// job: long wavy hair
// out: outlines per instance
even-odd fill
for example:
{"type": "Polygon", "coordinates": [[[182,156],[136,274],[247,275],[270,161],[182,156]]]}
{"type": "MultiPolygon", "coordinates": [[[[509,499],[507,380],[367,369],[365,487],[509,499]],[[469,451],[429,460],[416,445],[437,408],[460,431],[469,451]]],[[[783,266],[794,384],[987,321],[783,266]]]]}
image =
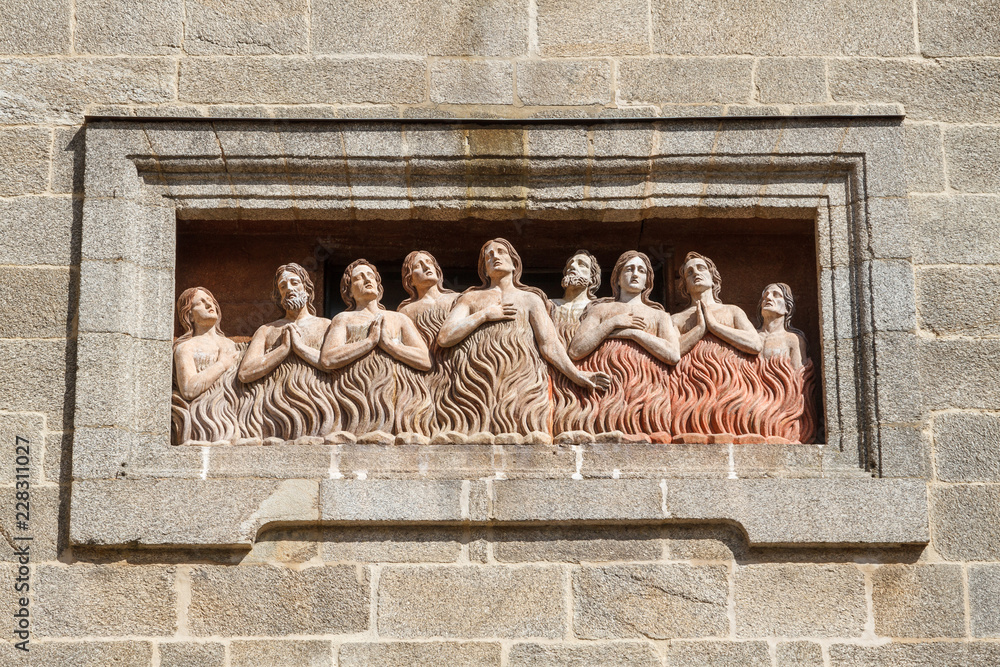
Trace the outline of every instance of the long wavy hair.
{"type": "Polygon", "coordinates": [[[568,258],[564,267],[563,274],[565,274],[573,258],[579,255],[585,256],[590,264],[591,274],[590,280],[587,287],[587,293],[592,300],[596,298],[597,293],[601,285],[601,269],[596,257],[588,251],[584,249],[579,249],[568,258]]]}
{"type": "Polygon", "coordinates": [[[788,284],[779,282],[770,283],[762,290],[761,297],[757,306],[757,314],[758,328],[762,328],[764,323],[763,312],[763,303],[765,295],[769,287],[773,286],[777,286],[781,292],[786,306],[786,314],[783,316],[785,329],[790,332],[796,333],[804,338],[804,332],[796,328],[791,326],[791,319],[795,311],[795,300],[791,289],[788,284]]]}
{"type": "Polygon", "coordinates": [[[653,288],[654,276],[652,264],[648,256],[644,253],[634,250],[630,250],[623,253],[618,259],[612,271],[611,280],[611,288],[613,296],[612,301],[618,301],[621,291],[620,278],[627,263],[633,259],[638,258],[642,261],[646,269],[647,275],[646,284],[641,294],[641,302],[654,309],[664,310],[664,307],[650,298],[653,288]]]}
{"type": "Polygon", "coordinates": [[[210,291],[203,287],[198,286],[184,290],[179,297],[176,306],[177,317],[185,332],[175,340],[174,346],[185,340],[189,339],[193,337],[194,324],[191,318],[191,312],[193,308],[193,304],[196,294],[200,291],[205,293],[212,302],[216,311],[218,318],[214,327],[216,331],[219,335],[225,336],[221,329],[221,323],[222,315],[220,306],[218,301],[210,291]]]}
{"type": "Polygon", "coordinates": [[[485,242],[479,253],[478,264],[478,272],[483,284],[472,288],[466,291],[489,289],[491,284],[487,269],[486,256],[486,250],[489,245],[494,243],[504,246],[510,254],[513,264],[512,280],[515,287],[535,294],[541,298],[547,309],[551,311],[551,303],[547,296],[541,289],[523,284],[521,280],[523,273],[523,263],[519,255],[510,242],[502,238],[496,238],[485,242]]]}
{"type": "Polygon", "coordinates": [[[309,275],[308,271],[298,264],[294,263],[290,263],[279,266],[274,275],[272,286],[272,299],[279,309],[284,312],[284,306],[282,302],[282,297],[278,285],[281,276],[285,271],[295,274],[300,278],[308,296],[307,304],[307,308],[310,314],[315,315],[316,311],[313,303],[315,294],[314,284],[309,275]]]}
{"type": "Polygon", "coordinates": [[[685,257],[680,268],[680,275],[677,283],[679,292],[685,296],[691,302],[691,296],[687,289],[684,273],[684,268],[689,261],[696,259],[700,259],[704,261],[709,269],[713,279],[713,283],[712,292],[715,299],[721,302],[720,296],[721,292],[722,278],[714,262],[709,258],[696,252],[691,251],[685,257]]]}
{"type": "Polygon", "coordinates": [[[381,276],[374,264],[364,259],[358,259],[348,265],[345,270],[340,285],[340,292],[343,300],[348,307],[349,312],[357,309],[356,301],[351,293],[352,274],[355,269],[360,266],[367,266],[371,268],[375,275],[378,289],[378,307],[385,311],[385,307],[381,302],[384,292],[381,276]]]}
{"type": "Polygon", "coordinates": [[[454,293],[454,291],[444,287],[443,282],[443,273],[440,265],[434,256],[429,252],[422,250],[417,250],[409,253],[403,261],[401,272],[402,286],[409,296],[400,303],[398,309],[411,303],[419,298],[417,291],[413,285],[412,278],[413,266],[418,255],[423,254],[429,257],[432,262],[437,275],[437,287],[441,293],[454,293]]]}

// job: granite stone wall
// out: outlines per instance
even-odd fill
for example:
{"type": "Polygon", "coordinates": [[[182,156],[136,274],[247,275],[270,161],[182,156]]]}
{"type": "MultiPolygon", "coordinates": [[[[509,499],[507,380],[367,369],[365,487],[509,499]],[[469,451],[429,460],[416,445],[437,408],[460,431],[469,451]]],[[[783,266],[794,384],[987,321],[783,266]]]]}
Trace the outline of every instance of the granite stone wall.
{"type": "Polygon", "coordinates": [[[1000,7],[986,0],[848,0],[838,3],[646,0],[271,0],[29,0],[0,2],[0,498],[0,665],[29,664],[9,629],[15,608],[15,435],[30,439],[32,665],[611,665],[959,665],[1000,663],[1000,115],[1000,7]],[[738,530],[721,526],[290,528],[265,534],[249,552],[90,549],[68,544],[80,254],[84,114],[164,116],[347,117],[564,117],[893,113],[905,111],[906,172],[915,280],[923,418],[915,424],[930,448],[884,441],[883,455],[904,459],[911,450],[931,453],[906,465],[929,481],[930,545],[889,549],[749,549],[738,530]]]}

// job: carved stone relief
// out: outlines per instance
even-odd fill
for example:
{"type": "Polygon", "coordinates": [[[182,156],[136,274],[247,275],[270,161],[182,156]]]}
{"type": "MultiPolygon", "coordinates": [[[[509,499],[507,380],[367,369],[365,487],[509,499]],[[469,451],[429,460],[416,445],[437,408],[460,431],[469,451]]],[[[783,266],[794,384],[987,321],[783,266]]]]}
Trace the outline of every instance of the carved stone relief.
{"type": "Polygon", "coordinates": [[[623,252],[610,273],[611,298],[596,299],[602,272],[594,255],[580,249],[567,260],[563,274],[564,297],[550,301],[542,291],[522,283],[522,260],[511,243],[499,237],[483,244],[478,257],[480,284],[459,294],[445,288],[440,263],[427,251],[410,252],[402,266],[402,284],[408,295],[395,312],[385,308],[379,269],[362,258],[346,267],[339,288],[347,309],[330,320],[316,315],[313,283],[308,271],[296,264],[281,265],[274,273],[272,297],[285,316],[259,327],[249,343],[235,343],[222,333],[219,301],[203,286],[184,290],[176,306],[183,333],[174,343],[173,437],[175,444],[253,445],[293,441],[304,444],[361,442],[382,443],[575,443],[608,440],[647,442],[812,442],[817,433],[816,374],[802,333],[790,325],[795,306],[791,288],[783,283],[770,283],[762,291],[756,328],[741,308],[721,302],[722,278],[711,259],[691,251],[680,266],[678,288],[691,305],[672,316],[651,298],[654,274],[650,258],[638,251],[623,252]]]}

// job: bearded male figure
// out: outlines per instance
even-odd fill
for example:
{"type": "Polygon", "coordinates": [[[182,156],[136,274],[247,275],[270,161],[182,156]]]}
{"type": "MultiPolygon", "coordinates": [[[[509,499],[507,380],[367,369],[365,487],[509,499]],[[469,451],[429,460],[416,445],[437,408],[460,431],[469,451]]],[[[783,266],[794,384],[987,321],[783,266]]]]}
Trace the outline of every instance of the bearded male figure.
{"type": "Polygon", "coordinates": [[[523,271],[521,259],[508,240],[497,238],[485,243],[480,252],[478,266],[482,285],[468,290],[459,297],[438,335],[438,344],[445,348],[456,347],[450,396],[463,418],[461,429],[468,433],[479,432],[529,434],[545,439],[550,438],[550,411],[547,361],[578,385],[592,390],[609,386],[609,377],[602,373],[582,372],[573,365],[560,341],[550,316],[548,300],[540,290],[523,285],[520,279],[523,271]]]}
{"type": "Polygon", "coordinates": [[[275,437],[288,440],[306,436],[322,436],[332,429],[337,417],[336,406],[330,403],[323,388],[326,378],[316,370],[320,367],[320,349],[330,320],[316,316],[313,302],[315,293],[313,283],[307,271],[298,264],[290,263],[278,267],[273,278],[272,299],[284,312],[284,317],[259,327],[252,338],[239,367],[238,378],[245,385],[240,404],[240,422],[246,436],[261,438],[275,437]]]}

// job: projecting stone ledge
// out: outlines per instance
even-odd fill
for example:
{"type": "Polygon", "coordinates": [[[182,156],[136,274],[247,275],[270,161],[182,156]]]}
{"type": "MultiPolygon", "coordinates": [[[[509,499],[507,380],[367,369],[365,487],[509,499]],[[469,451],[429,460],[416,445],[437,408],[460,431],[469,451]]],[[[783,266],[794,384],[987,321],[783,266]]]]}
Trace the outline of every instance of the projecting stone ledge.
{"type": "Polygon", "coordinates": [[[499,524],[648,524],[673,522],[734,523],[742,527],[750,546],[887,545],[928,543],[929,539],[926,483],[920,480],[839,478],[722,480],[633,478],[629,479],[413,480],[99,480],[75,482],[72,496],[70,536],[73,543],[96,546],[132,544],[166,547],[249,547],[263,530],[281,525],[311,526],[401,524],[499,524]],[[141,505],[127,499],[143,498],[141,505]]]}

